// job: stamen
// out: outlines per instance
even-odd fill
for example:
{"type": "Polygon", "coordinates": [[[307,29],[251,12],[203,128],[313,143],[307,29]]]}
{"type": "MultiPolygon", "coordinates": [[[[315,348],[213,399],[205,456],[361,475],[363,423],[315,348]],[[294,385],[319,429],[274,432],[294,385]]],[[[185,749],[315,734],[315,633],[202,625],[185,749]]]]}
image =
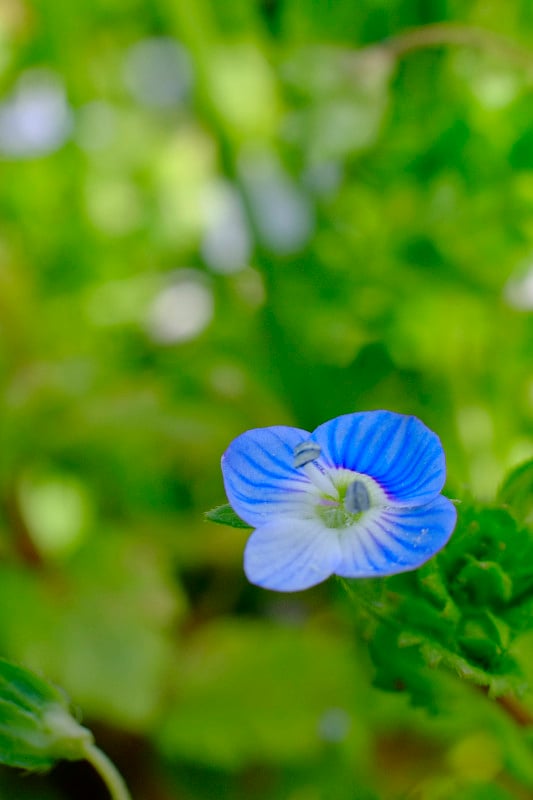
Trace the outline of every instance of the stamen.
{"type": "Polygon", "coordinates": [[[349,513],[360,513],[368,510],[371,506],[371,499],[367,488],[363,481],[355,480],[347,486],[344,502],[344,506],[349,513]]]}
{"type": "Polygon", "coordinates": [[[293,453],[294,458],[293,463],[295,468],[299,468],[313,461],[321,455],[321,447],[316,443],[310,440],[308,440],[301,443],[294,448],[293,453]]]}
{"type": "Polygon", "coordinates": [[[321,466],[312,462],[319,458],[321,454],[321,447],[315,442],[311,440],[306,440],[295,447],[293,451],[293,463],[295,468],[301,468],[312,484],[321,492],[327,495],[337,497],[337,492],[331,479],[321,466]]]}
{"type": "Polygon", "coordinates": [[[330,498],[336,499],[338,495],[338,492],[329,474],[314,463],[308,463],[303,466],[303,471],[314,486],[322,493],[330,498]]]}

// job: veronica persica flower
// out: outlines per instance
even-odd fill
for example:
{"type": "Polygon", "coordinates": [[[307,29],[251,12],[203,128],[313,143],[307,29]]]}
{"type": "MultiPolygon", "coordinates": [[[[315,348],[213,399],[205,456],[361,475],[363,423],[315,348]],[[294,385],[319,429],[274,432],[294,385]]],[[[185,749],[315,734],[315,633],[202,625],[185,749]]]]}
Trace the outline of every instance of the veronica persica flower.
{"type": "Polygon", "coordinates": [[[439,438],[416,418],[387,411],[373,411],[344,415],[322,424],[312,433],[292,427],[278,426],[250,430],[237,437],[222,456],[222,470],[227,497],[235,512],[254,529],[246,546],[244,560],[245,573],[253,584],[279,591],[297,591],[313,586],[333,574],[348,578],[382,576],[415,569],[432,557],[448,541],[456,522],[456,511],[452,502],[440,494],[445,481],[445,457],[439,438]]]}

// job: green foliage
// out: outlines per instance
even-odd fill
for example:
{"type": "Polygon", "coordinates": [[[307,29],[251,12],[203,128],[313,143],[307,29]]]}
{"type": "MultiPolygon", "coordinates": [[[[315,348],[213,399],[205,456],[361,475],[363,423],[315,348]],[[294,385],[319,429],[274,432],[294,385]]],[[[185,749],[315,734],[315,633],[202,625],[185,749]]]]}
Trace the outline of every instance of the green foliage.
{"type": "Polygon", "coordinates": [[[93,741],[91,732],[79,724],[70,713],[66,697],[57,689],[27,670],[0,658],[0,763],[32,770],[45,769],[60,759],[78,760],[84,758],[84,747],[93,741]]]}
{"type": "Polygon", "coordinates": [[[71,559],[60,580],[57,573],[49,576],[30,576],[25,570],[4,565],[0,572],[0,605],[6,607],[12,597],[17,597],[16,613],[1,627],[0,644],[23,663],[37,662],[63,686],[88,715],[104,714],[108,720],[135,730],[142,729],[158,710],[161,701],[160,685],[173,652],[169,628],[184,612],[183,599],[172,585],[160,553],[147,541],[116,535],[109,531],[107,537],[95,537],[71,559]]]}
{"type": "Polygon", "coordinates": [[[371,651],[377,667],[376,681],[381,688],[396,689],[403,686],[412,693],[415,703],[435,708],[431,679],[423,665],[448,668],[464,680],[486,688],[492,697],[523,691],[527,683],[513,651],[517,638],[532,627],[533,580],[530,567],[533,559],[533,533],[514,519],[507,510],[462,506],[456,531],[447,547],[426,565],[415,572],[393,577],[384,582],[378,596],[366,601],[362,609],[379,616],[380,623],[371,643],[371,651]]]}
{"type": "Polygon", "coordinates": [[[365,732],[357,711],[367,705],[363,693],[357,686],[356,677],[359,671],[345,642],[324,632],[281,629],[270,623],[219,622],[206,627],[192,639],[177,676],[175,698],[158,727],[158,739],[165,753],[172,757],[185,757],[198,763],[235,770],[258,760],[289,766],[319,758],[328,742],[342,742],[360,754],[354,766],[362,770],[362,754],[366,749],[365,732]],[[322,665],[329,662],[330,668],[326,671],[322,665]]]}
{"type": "Polygon", "coordinates": [[[507,476],[499,491],[498,497],[501,502],[509,505],[512,509],[514,514],[525,523],[533,524],[533,459],[532,459],[520,465],[507,476]]]}

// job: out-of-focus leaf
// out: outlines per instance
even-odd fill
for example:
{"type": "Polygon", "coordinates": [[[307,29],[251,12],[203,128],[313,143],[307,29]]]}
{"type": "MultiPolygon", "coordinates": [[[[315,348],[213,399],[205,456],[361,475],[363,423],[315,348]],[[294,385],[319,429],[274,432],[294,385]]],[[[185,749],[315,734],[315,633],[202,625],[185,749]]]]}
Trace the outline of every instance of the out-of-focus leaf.
{"type": "Polygon", "coordinates": [[[163,562],[159,550],[149,544],[111,532],[106,536],[91,539],[71,560],[61,583],[32,580],[26,573],[2,568],[0,579],[0,606],[13,608],[13,618],[0,629],[0,642],[7,651],[19,660],[27,661],[53,677],[91,715],[132,730],[143,730],[162,703],[162,685],[172,650],[170,635],[171,624],[184,612],[184,601],[169,575],[169,566],[163,562]]]}
{"type": "Polygon", "coordinates": [[[271,624],[228,621],[207,626],[194,637],[176,665],[176,698],[156,727],[156,735],[163,752],[172,757],[234,769],[249,763],[266,761],[288,765],[318,756],[326,742],[348,739],[354,745],[352,753],[363,753],[366,746],[364,727],[361,723],[365,699],[358,685],[357,664],[346,644],[334,637],[317,632],[277,627],[271,624]]]}
{"type": "Polygon", "coordinates": [[[514,515],[525,523],[533,523],[533,459],[531,459],[512,470],[505,480],[499,491],[499,500],[510,507],[514,515]]]}

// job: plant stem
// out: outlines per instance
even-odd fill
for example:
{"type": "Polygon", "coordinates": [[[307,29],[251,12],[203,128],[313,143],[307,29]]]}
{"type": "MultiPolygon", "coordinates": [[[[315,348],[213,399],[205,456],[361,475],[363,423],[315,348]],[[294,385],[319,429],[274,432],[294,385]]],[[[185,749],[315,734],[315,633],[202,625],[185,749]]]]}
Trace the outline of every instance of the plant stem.
{"type": "Polygon", "coordinates": [[[91,743],[87,743],[84,747],[83,752],[86,760],[91,764],[101,777],[108,790],[112,800],[133,800],[122,777],[113,763],[103,751],[91,743]]]}
{"type": "Polygon", "coordinates": [[[514,721],[519,727],[531,727],[533,724],[533,714],[527,707],[523,706],[517,698],[512,695],[503,695],[495,699],[497,703],[514,721]]]}
{"type": "Polygon", "coordinates": [[[496,32],[473,26],[450,23],[437,23],[405,31],[384,41],[380,44],[397,56],[402,56],[409,52],[421,49],[454,45],[483,49],[497,53],[519,65],[531,68],[533,64],[533,53],[527,48],[523,47],[512,39],[496,32]]]}
{"type": "Polygon", "coordinates": [[[510,37],[480,27],[450,23],[435,23],[403,31],[394,36],[365,46],[356,51],[352,51],[347,61],[348,64],[362,54],[381,51],[388,53],[396,59],[402,58],[414,51],[433,48],[459,46],[483,50],[493,53],[516,67],[523,68],[531,74],[533,70],[533,51],[515,41],[510,37]]]}

